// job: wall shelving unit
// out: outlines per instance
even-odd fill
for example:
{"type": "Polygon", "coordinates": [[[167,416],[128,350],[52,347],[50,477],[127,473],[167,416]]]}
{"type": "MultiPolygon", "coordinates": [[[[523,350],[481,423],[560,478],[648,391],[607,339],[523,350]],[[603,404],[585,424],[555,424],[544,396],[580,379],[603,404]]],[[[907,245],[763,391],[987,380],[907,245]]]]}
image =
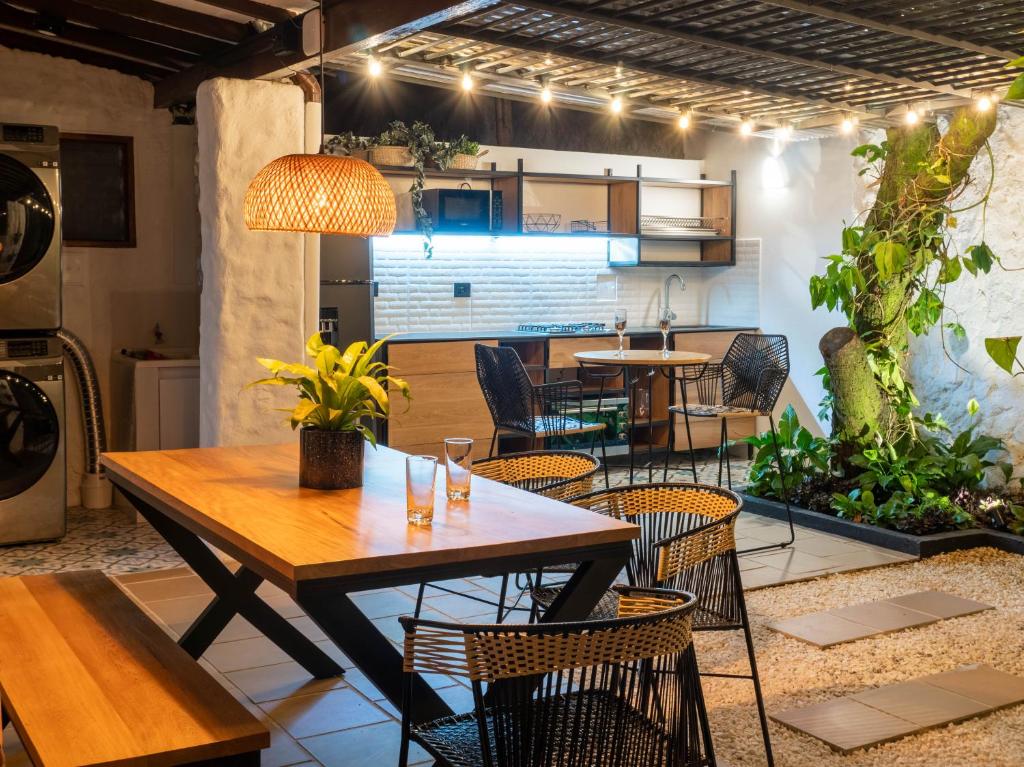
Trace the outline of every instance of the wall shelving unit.
{"type": "MultiPolygon", "coordinates": [[[[489,182],[491,191],[501,191],[503,200],[503,220],[491,229],[490,235],[512,235],[607,239],[609,264],[616,267],[671,266],[689,267],[730,266],[735,264],[736,200],[736,172],[732,171],[730,180],[681,179],[644,176],[639,164],[635,176],[617,176],[610,173],[595,175],[527,171],[521,158],[516,171],[499,171],[493,162],[489,169],[467,170],[426,170],[426,179],[481,181],[489,182]],[[523,228],[525,191],[532,185],[562,185],[566,184],[605,187],[605,210],[593,210],[594,219],[607,221],[607,231],[591,232],[527,232],[523,228]],[[644,233],[642,225],[646,199],[661,197],[663,212],[666,199],[671,200],[674,191],[689,193],[680,197],[679,208],[672,213],[681,217],[715,217],[723,222],[718,234],[686,234],[644,233]],[[697,245],[692,251],[698,258],[673,258],[673,245],[697,245]],[[685,195],[690,204],[682,204],[685,195]]],[[[410,167],[378,166],[383,175],[412,176],[416,172],[410,167]]],[[[400,231],[395,234],[408,234],[416,231],[400,231]]]]}

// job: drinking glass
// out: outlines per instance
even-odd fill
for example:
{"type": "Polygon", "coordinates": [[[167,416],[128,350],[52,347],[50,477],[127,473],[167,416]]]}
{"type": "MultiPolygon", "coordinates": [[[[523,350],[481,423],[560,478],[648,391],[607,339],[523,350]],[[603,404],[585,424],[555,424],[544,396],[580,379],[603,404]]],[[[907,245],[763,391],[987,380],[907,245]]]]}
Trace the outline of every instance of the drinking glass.
{"type": "Polygon", "coordinates": [[[616,332],[618,336],[618,355],[621,359],[624,355],[623,341],[625,332],[627,325],[627,310],[623,308],[617,308],[614,314],[614,324],[616,332]]]}
{"type": "Polygon", "coordinates": [[[659,329],[663,337],[662,356],[665,358],[669,357],[668,340],[668,336],[671,329],[672,318],[673,319],[671,310],[667,308],[663,308],[659,315],[659,329]]]}
{"type": "Polygon", "coordinates": [[[433,518],[437,461],[437,457],[424,455],[409,455],[406,460],[406,479],[407,519],[410,524],[424,526],[430,526],[433,518]]]}
{"type": "Polygon", "coordinates": [[[464,501],[469,499],[472,471],[472,458],[473,440],[469,438],[447,438],[444,440],[446,465],[446,489],[448,499],[452,501],[464,501]]]}

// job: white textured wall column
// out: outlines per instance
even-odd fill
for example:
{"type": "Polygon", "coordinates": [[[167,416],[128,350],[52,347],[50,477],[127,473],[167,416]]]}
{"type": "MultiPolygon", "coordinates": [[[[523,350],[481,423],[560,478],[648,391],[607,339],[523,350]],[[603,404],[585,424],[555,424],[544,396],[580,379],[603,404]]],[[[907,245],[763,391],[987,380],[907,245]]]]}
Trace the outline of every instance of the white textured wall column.
{"type": "MultiPolygon", "coordinates": [[[[320,234],[306,234],[304,238],[304,275],[305,283],[303,316],[304,336],[307,337],[317,330],[319,325],[320,285],[320,234]]],[[[310,101],[305,104],[305,152],[314,154],[319,151],[322,139],[321,126],[321,115],[323,106],[321,102],[310,101]]]]}
{"type": "Polygon", "coordinates": [[[282,414],[273,408],[287,407],[295,400],[292,392],[274,388],[243,389],[246,384],[262,375],[256,356],[299,361],[304,341],[304,239],[302,234],[250,232],[243,222],[243,200],[249,181],[264,165],[280,155],[303,152],[305,140],[305,107],[300,87],[268,82],[217,78],[203,83],[197,93],[197,111],[203,280],[200,329],[201,393],[200,441],[206,446],[279,442],[291,438],[282,414]]]}

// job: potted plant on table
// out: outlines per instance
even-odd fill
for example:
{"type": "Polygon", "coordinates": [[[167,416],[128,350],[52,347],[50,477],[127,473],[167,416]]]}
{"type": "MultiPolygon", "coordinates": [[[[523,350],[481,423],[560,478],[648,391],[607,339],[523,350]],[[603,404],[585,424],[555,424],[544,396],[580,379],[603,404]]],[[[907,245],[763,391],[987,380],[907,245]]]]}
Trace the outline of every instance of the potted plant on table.
{"type": "Polygon", "coordinates": [[[272,377],[255,381],[251,385],[293,386],[298,390],[299,403],[290,413],[289,421],[293,429],[300,428],[300,486],[317,489],[339,489],[360,487],[362,483],[364,439],[376,448],[376,437],[370,426],[374,420],[385,420],[391,416],[391,404],[386,386],[398,391],[407,401],[410,397],[409,386],[404,380],[391,376],[389,366],[373,359],[390,336],[370,345],[363,341],[353,343],[344,352],[324,342],[318,332],[307,341],[306,349],[316,366],[259,358],[258,362],[273,373],[272,377]]]}

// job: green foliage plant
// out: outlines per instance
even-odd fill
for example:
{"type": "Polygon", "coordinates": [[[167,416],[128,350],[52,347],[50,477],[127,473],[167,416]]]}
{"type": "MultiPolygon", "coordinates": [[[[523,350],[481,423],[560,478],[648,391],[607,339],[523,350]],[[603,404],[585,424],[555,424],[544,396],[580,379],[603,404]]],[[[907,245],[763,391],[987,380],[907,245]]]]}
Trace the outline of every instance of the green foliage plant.
{"type": "MultiPolygon", "coordinates": [[[[793,407],[789,404],[778,422],[778,444],[785,476],[787,493],[803,482],[814,477],[828,474],[832,448],[830,439],[815,436],[800,424],[793,407]]],[[[754,455],[750,470],[748,492],[758,496],[783,497],[782,478],[778,471],[774,444],[771,432],[745,438],[745,442],[754,448],[754,455]]]]}
{"type": "Polygon", "coordinates": [[[299,402],[289,413],[291,428],[307,427],[331,431],[356,431],[376,447],[376,439],[370,425],[373,421],[389,418],[392,411],[388,389],[399,392],[407,401],[411,398],[408,382],[390,375],[390,367],[374,358],[390,336],[370,345],[363,341],[354,342],[344,351],[323,342],[320,333],[314,333],[307,342],[305,349],[314,362],[312,366],[299,363],[289,363],[259,357],[258,362],[274,375],[255,381],[249,385],[292,386],[298,390],[299,402]]]}

